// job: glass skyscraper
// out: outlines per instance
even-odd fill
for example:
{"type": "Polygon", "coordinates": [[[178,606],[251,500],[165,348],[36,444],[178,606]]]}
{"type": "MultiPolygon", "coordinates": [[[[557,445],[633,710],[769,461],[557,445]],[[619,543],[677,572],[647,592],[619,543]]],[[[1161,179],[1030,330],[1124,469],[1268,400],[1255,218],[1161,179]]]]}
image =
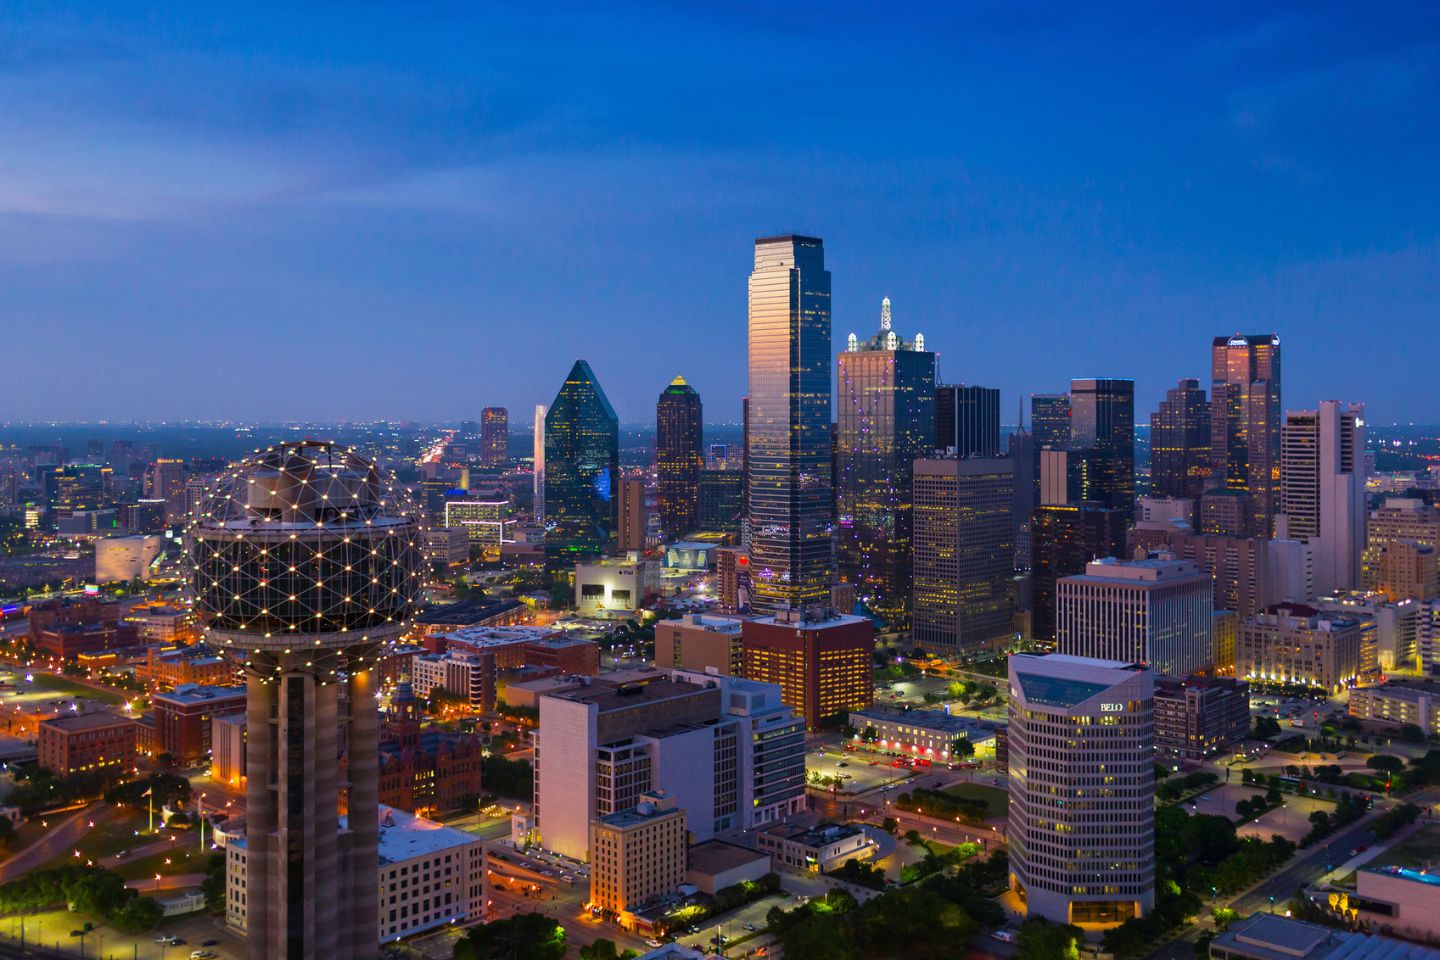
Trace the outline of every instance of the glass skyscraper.
{"type": "Polygon", "coordinates": [[[929,455],[935,444],[935,354],[924,350],[923,336],[904,341],[892,328],[889,298],[883,300],[880,330],[865,342],[852,335],[837,362],[837,539],[840,578],[855,585],[857,596],[870,610],[894,627],[908,623],[911,598],[912,482],[914,461],[929,455]]]}
{"type": "Polygon", "coordinates": [[[793,235],[757,239],[748,296],[749,388],[746,445],[753,609],[768,612],[828,605],[835,568],[833,540],[834,508],[831,481],[831,287],[821,239],[793,235]]]}
{"type": "Polygon", "coordinates": [[[1150,492],[1152,496],[1186,498],[1198,501],[1206,486],[1210,473],[1210,412],[1205,393],[1196,379],[1183,379],[1168,391],[1157,412],[1151,416],[1151,467],[1150,492]]]}
{"type": "Polygon", "coordinates": [[[617,522],[618,462],[618,418],[587,361],[577,360],[544,418],[544,499],[547,566],[561,567],[602,553],[614,537],[617,522]]]}
{"type": "Polygon", "coordinates": [[[1134,479],[1135,440],[1134,423],[1134,381],[1130,379],[1097,378],[1073,380],[1071,394],[1071,447],[1094,450],[1089,497],[1128,514],[1133,509],[1135,484],[1134,479]]]}
{"type": "Polygon", "coordinates": [[[953,448],[958,457],[996,457],[1000,455],[1000,432],[999,389],[962,385],[941,385],[936,388],[935,430],[934,447],[939,450],[953,448]]]}
{"type": "Polygon", "coordinates": [[[1280,498],[1280,456],[1282,425],[1280,340],[1277,334],[1238,335],[1215,337],[1212,344],[1211,457],[1212,475],[1222,478],[1227,489],[1247,491],[1251,498],[1252,536],[1270,537],[1280,498]]]}
{"type": "Polygon", "coordinates": [[[659,481],[658,505],[662,531],[667,541],[678,539],[698,529],[699,482],[703,461],[703,416],[700,395],[678,375],[660,395],[657,405],[656,462],[659,481]]]}

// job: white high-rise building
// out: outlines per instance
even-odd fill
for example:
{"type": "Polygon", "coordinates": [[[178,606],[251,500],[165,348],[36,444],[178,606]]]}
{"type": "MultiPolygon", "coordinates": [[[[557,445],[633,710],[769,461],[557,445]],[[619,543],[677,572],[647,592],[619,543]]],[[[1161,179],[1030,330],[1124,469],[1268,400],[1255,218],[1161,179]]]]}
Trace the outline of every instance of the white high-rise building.
{"type": "Polygon", "coordinates": [[[1062,578],[1057,582],[1056,621],[1058,653],[1147,664],[1157,673],[1183,677],[1210,667],[1214,664],[1212,637],[1213,585],[1211,577],[1197,562],[1158,558],[1131,561],[1106,558],[1088,563],[1084,574],[1062,578]]]}
{"type": "Polygon", "coordinates": [[[589,861],[591,822],[635,806],[647,791],[664,790],[685,813],[692,840],[700,843],[725,830],[747,829],[781,820],[805,808],[804,721],[782,703],[780,686],[737,678],[675,671],[615,684],[602,677],[582,679],[539,698],[539,727],[535,736],[535,780],[533,814],[543,847],[566,856],[589,861]]]}
{"type": "Polygon", "coordinates": [[[1010,884],[1023,901],[1027,915],[1061,923],[1117,924],[1146,913],[1154,907],[1154,763],[1153,674],[1141,665],[1057,654],[1046,656],[1016,654],[1009,659],[1009,823],[1010,884]]]}
{"type": "Polygon", "coordinates": [[[1342,406],[1339,401],[1321,401],[1318,410],[1287,412],[1282,437],[1281,490],[1281,520],[1277,522],[1277,536],[1303,540],[1313,546],[1316,595],[1323,595],[1361,587],[1361,560],[1365,543],[1366,507],[1364,406],[1342,406]]]}

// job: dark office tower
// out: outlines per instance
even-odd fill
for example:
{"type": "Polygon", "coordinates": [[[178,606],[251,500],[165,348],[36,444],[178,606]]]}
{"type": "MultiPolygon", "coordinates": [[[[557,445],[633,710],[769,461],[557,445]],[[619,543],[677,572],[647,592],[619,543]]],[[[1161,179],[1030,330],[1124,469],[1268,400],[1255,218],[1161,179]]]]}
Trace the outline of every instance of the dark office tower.
{"type": "Polygon", "coordinates": [[[701,397],[681,376],[676,376],[660,395],[657,405],[656,459],[658,478],[658,508],[662,532],[667,542],[679,539],[697,530],[700,473],[703,465],[703,418],[701,397]]]}
{"type": "Polygon", "coordinates": [[[700,475],[698,529],[708,531],[739,532],[743,497],[743,470],[717,467],[704,469],[700,475]]]}
{"type": "Polygon", "coordinates": [[[1186,378],[1168,391],[1157,412],[1151,415],[1151,468],[1150,491],[1152,496],[1198,500],[1205,489],[1210,475],[1210,411],[1205,392],[1197,380],[1186,378]]]}
{"type": "Polygon", "coordinates": [[[1109,508],[1100,504],[1083,503],[1066,505],[1043,505],[1036,508],[1031,525],[1031,567],[1033,582],[1033,603],[1032,636],[1038,640],[1053,641],[1055,637],[1055,609],[1057,582],[1060,578],[1083,573],[1088,562],[1102,557],[1122,557],[1125,552],[1128,510],[1109,508]]]}
{"type": "Polygon", "coordinates": [[[480,430],[481,446],[481,463],[485,466],[495,466],[503,464],[508,461],[508,410],[503,407],[487,407],[482,409],[482,418],[480,430]]]}
{"type": "Polygon", "coordinates": [[[935,355],[925,350],[922,334],[910,341],[901,338],[892,328],[889,298],[883,300],[879,333],[863,342],[852,334],[838,359],[837,490],[837,542],[841,580],[855,585],[858,598],[893,627],[907,623],[911,597],[912,478],[914,461],[929,455],[934,446],[935,355]]]}
{"type": "Polygon", "coordinates": [[[1101,378],[1072,380],[1071,403],[1071,447],[1093,449],[1097,455],[1097,471],[1093,481],[1094,499],[1128,514],[1133,509],[1135,441],[1134,424],[1134,381],[1130,379],[1101,378]]]}
{"type": "Polygon", "coordinates": [[[825,269],[822,240],[793,235],[757,239],[748,297],[749,401],[747,456],[751,561],[753,585],[752,610],[769,613],[828,605],[834,575],[833,504],[831,485],[831,334],[830,273],[825,269]]]}
{"type": "Polygon", "coordinates": [[[750,448],[749,439],[750,417],[750,398],[746,395],[742,400],[742,421],[741,466],[744,477],[742,488],[742,507],[741,514],[745,545],[748,547],[748,527],[750,492],[750,448]]]}
{"type": "Polygon", "coordinates": [[[105,444],[103,440],[99,439],[92,439],[87,441],[86,448],[86,463],[101,464],[105,463],[105,444]]]}
{"type": "Polygon", "coordinates": [[[547,413],[544,422],[546,562],[554,570],[603,553],[613,543],[617,521],[617,498],[619,478],[618,437],[618,418],[587,361],[577,360],[547,413]]]}
{"type": "Polygon", "coordinates": [[[1031,432],[1037,453],[1046,447],[1057,448],[1069,445],[1071,441],[1071,399],[1069,395],[1038,395],[1031,395],[1031,432]]]}
{"type": "Polygon", "coordinates": [[[222,478],[191,519],[185,544],[195,611],[208,643],[246,676],[246,738],[247,956],[252,960],[368,960],[379,955],[378,891],[395,882],[380,875],[378,668],[407,628],[422,593],[424,564],[420,517],[392,477],[349,450],[327,442],[305,441],[269,449],[222,478]],[[340,767],[342,731],[347,765],[340,767]]]}
{"type": "Polygon", "coordinates": [[[1215,337],[1212,347],[1211,432],[1210,457],[1213,476],[1227,488],[1248,491],[1252,500],[1252,536],[1271,537],[1280,499],[1280,457],[1282,428],[1280,340],[1277,334],[1238,335],[1215,337]]]}
{"type": "Polygon", "coordinates": [[[1008,438],[1008,452],[1014,475],[1013,486],[1012,520],[1015,549],[1014,565],[1017,569],[1028,568],[1029,558],[1029,525],[1036,503],[1036,489],[1032,480],[1036,471],[1034,439],[1032,434],[1020,425],[1008,438]]]}
{"type": "Polygon", "coordinates": [[[934,447],[938,450],[954,449],[958,457],[995,457],[1000,455],[1000,395],[998,389],[961,385],[939,385],[935,392],[935,432],[934,447]]]}
{"type": "Polygon", "coordinates": [[[462,439],[473,439],[479,437],[481,434],[480,424],[475,421],[464,420],[460,423],[457,438],[462,439]]]}
{"type": "MultiPolygon", "coordinates": [[[[952,458],[917,460],[914,465],[913,598],[912,635],[916,645],[929,652],[951,657],[1004,643],[1013,635],[1014,526],[1012,513],[1015,466],[1009,458],[952,458]]],[[[1032,486],[1026,473],[1023,486],[1032,486]]]]}
{"type": "Polygon", "coordinates": [[[129,477],[131,464],[133,457],[132,442],[127,440],[116,440],[111,443],[109,459],[109,464],[117,477],[129,477]]]}

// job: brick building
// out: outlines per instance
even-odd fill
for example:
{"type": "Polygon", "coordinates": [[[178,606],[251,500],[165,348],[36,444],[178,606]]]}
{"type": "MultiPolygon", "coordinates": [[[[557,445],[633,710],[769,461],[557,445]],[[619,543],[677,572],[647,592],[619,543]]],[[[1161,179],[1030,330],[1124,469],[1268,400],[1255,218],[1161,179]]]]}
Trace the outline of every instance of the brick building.
{"type": "Polygon", "coordinates": [[[246,703],[246,688],[242,686],[205,686],[185,684],[168,693],[156,694],[151,698],[155,723],[155,751],[157,755],[169,753],[181,767],[197,763],[209,756],[211,750],[212,720],[215,716],[244,712],[246,703]]]}
{"type": "Polygon", "coordinates": [[[807,619],[802,612],[783,611],[775,615],[745,621],[742,630],[744,675],[747,679],[776,684],[782,688],[782,701],[804,719],[807,729],[819,729],[822,720],[849,710],[867,709],[873,702],[873,676],[874,626],[867,618],[830,612],[819,618],[807,619]]]}
{"type": "Polygon", "coordinates": [[[102,712],[67,716],[42,721],[38,727],[37,742],[40,765],[62,776],[66,774],[108,770],[118,773],[128,769],[133,762],[136,750],[136,724],[134,720],[102,712]]]}

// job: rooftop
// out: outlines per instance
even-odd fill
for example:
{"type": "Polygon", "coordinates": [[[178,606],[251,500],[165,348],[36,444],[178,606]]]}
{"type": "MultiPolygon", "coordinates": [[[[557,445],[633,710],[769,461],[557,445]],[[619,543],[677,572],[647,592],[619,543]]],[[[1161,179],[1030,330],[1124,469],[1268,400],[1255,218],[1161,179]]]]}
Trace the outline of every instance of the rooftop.
{"type": "Polygon", "coordinates": [[[588,684],[583,678],[578,686],[552,693],[548,696],[580,702],[595,703],[600,711],[623,709],[680,697],[692,696],[707,691],[706,687],[696,684],[673,680],[658,674],[657,679],[636,683],[616,683],[608,681],[603,676],[590,679],[588,684]]]}
{"type": "Polygon", "coordinates": [[[808,829],[795,825],[782,823],[763,831],[768,835],[780,837],[788,841],[810,848],[817,848],[864,833],[860,826],[852,824],[821,823],[808,829]]]}
{"type": "MultiPolygon", "coordinates": [[[[479,837],[397,809],[381,805],[379,848],[381,865],[400,863],[446,850],[482,843],[479,837]]],[[[341,816],[341,827],[345,826],[346,818],[341,816]]]]}
{"type": "Polygon", "coordinates": [[[1186,578],[1203,578],[1208,581],[1210,576],[1196,563],[1184,560],[1152,558],[1138,560],[1121,560],[1114,558],[1103,558],[1088,562],[1084,573],[1063,578],[1066,582],[1094,582],[1113,583],[1117,581],[1148,583],[1179,580],[1186,578]]]}
{"type": "Polygon", "coordinates": [[[414,623],[419,626],[478,626],[486,619],[522,606],[521,601],[505,599],[486,598],[486,599],[465,600],[433,607],[414,618],[414,623]]]}
{"type": "Polygon", "coordinates": [[[647,792],[636,806],[599,818],[599,822],[618,829],[625,829],[664,817],[684,813],[676,805],[670,795],[660,790],[647,792]]]}
{"type": "Polygon", "coordinates": [[[1233,925],[1212,941],[1212,951],[1218,949],[1230,951],[1231,956],[1264,960],[1440,960],[1440,950],[1380,936],[1334,930],[1276,914],[1259,913],[1233,925]]]}
{"type": "Polygon", "coordinates": [[[58,717],[42,721],[41,725],[53,729],[58,729],[68,732],[74,732],[104,728],[135,723],[133,719],[103,712],[58,717]]]}
{"type": "Polygon", "coordinates": [[[704,874],[716,874],[761,860],[768,860],[770,855],[719,840],[711,840],[689,847],[688,859],[689,869],[704,874]]]}
{"type": "Polygon", "coordinates": [[[242,685],[234,686],[204,686],[196,684],[181,684],[169,693],[157,693],[152,698],[152,703],[163,700],[172,703],[186,705],[246,697],[246,687],[242,685]]]}
{"type": "Polygon", "coordinates": [[[941,732],[970,734],[979,732],[993,735],[993,726],[975,718],[953,715],[937,710],[894,711],[875,709],[850,711],[851,723],[857,727],[862,726],[854,721],[858,718],[890,723],[899,723],[941,732]]]}
{"type": "Polygon", "coordinates": [[[555,635],[555,631],[548,627],[528,626],[476,626],[463,628],[443,635],[448,639],[478,649],[509,646],[514,644],[541,641],[555,635]]]}

